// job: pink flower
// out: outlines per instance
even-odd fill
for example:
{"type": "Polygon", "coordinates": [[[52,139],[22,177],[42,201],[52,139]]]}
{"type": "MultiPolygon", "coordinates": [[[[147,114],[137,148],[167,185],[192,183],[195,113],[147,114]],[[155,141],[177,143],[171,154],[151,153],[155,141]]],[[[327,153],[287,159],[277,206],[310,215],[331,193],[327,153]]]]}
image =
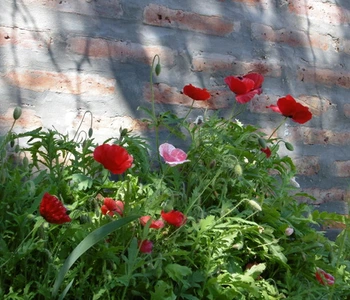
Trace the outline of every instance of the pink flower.
{"type": "Polygon", "coordinates": [[[187,160],[187,155],[183,150],[176,148],[171,144],[167,143],[164,143],[159,146],[159,152],[162,157],[165,161],[165,162],[171,166],[175,166],[179,164],[182,164],[186,162],[188,162],[191,160],[187,160]]]}
{"type": "Polygon", "coordinates": [[[182,212],[174,210],[172,210],[168,212],[161,211],[161,216],[163,219],[163,220],[172,225],[176,227],[179,227],[185,224],[187,220],[187,218],[182,212]]]}
{"type": "Polygon", "coordinates": [[[104,204],[102,205],[101,210],[102,214],[104,215],[109,214],[107,215],[113,216],[117,213],[118,214],[121,216],[123,215],[124,207],[124,203],[121,201],[120,200],[116,201],[114,199],[110,198],[105,198],[104,200],[104,204]]]}
{"type": "MultiPolygon", "coordinates": [[[[163,228],[165,224],[164,223],[162,220],[151,220],[151,222],[149,228],[159,229],[163,228]]],[[[151,218],[150,216],[143,216],[139,218],[140,222],[142,226],[145,226],[147,223],[151,218]]]]}
{"type": "Polygon", "coordinates": [[[271,151],[269,147],[267,147],[263,149],[262,147],[261,151],[265,153],[267,158],[269,158],[271,155],[271,151]]]}
{"type": "Polygon", "coordinates": [[[263,76],[257,73],[250,73],[241,77],[229,76],[224,79],[225,83],[229,86],[230,90],[236,94],[236,98],[237,102],[241,103],[241,104],[249,102],[255,95],[259,95],[263,92],[261,87],[264,80],[263,76]]]}
{"type": "Polygon", "coordinates": [[[40,213],[47,222],[54,224],[61,224],[72,221],[71,220],[71,218],[67,215],[67,211],[62,202],[56,197],[46,192],[43,196],[39,208],[40,213]]]}
{"type": "Polygon", "coordinates": [[[194,100],[200,101],[204,101],[208,100],[211,96],[209,92],[205,89],[198,88],[194,86],[191,84],[187,85],[183,88],[183,93],[194,100]]]}
{"type": "Polygon", "coordinates": [[[323,285],[333,285],[335,282],[335,278],[330,274],[319,268],[318,267],[315,274],[317,281],[318,281],[323,285]]]}
{"type": "Polygon", "coordinates": [[[153,249],[153,243],[151,241],[147,240],[142,240],[144,241],[139,241],[138,244],[140,252],[145,253],[151,253],[153,249]]]}

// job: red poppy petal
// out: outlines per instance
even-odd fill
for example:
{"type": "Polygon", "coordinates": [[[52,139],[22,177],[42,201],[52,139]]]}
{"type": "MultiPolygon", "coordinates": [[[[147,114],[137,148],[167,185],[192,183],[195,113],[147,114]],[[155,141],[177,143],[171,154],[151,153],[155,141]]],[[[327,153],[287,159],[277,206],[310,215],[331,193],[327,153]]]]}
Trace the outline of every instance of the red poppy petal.
{"type": "MultiPolygon", "coordinates": [[[[248,92],[248,90],[246,84],[240,78],[233,76],[229,76],[224,79],[224,80],[226,84],[227,84],[231,91],[238,95],[244,94],[248,92]]],[[[252,86],[254,86],[254,82],[252,82],[252,86]]]]}
{"type": "Polygon", "coordinates": [[[241,95],[236,95],[236,101],[239,103],[243,104],[248,102],[253,99],[256,94],[258,94],[258,91],[256,90],[252,90],[254,91],[251,91],[245,94],[241,95]]]}
{"type": "MultiPolygon", "coordinates": [[[[253,89],[260,89],[264,80],[264,78],[261,74],[255,73],[250,73],[248,74],[247,74],[243,77],[246,78],[250,79],[254,82],[254,86],[253,89]]],[[[261,94],[262,90],[261,90],[259,94],[261,94]]]]}
{"type": "Polygon", "coordinates": [[[183,88],[183,93],[194,100],[204,101],[209,99],[211,96],[209,92],[205,89],[198,88],[194,86],[191,84],[187,85],[183,88]]]}

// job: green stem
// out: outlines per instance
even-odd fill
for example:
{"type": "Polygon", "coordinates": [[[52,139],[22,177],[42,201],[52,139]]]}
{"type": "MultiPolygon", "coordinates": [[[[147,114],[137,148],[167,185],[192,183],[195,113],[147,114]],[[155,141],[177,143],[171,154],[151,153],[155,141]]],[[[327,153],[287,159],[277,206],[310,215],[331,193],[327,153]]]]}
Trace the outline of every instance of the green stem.
{"type": "Polygon", "coordinates": [[[153,58],[150,73],[150,87],[151,95],[152,113],[153,121],[155,128],[155,132],[156,148],[157,156],[160,167],[161,165],[161,161],[159,151],[159,123],[157,117],[156,118],[155,105],[154,93],[153,84],[153,72],[155,64],[155,60],[158,59],[157,65],[158,64],[160,64],[160,59],[159,55],[155,55],[153,58]]]}
{"type": "Polygon", "coordinates": [[[192,100],[192,104],[191,104],[190,108],[187,113],[183,120],[183,124],[185,122],[191,112],[192,111],[195,100],[192,100]]]}
{"type": "Polygon", "coordinates": [[[288,117],[285,117],[282,121],[274,130],[270,135],[268,139],[269,141],[272,137],[278,130],[286,121],[288,117]]]}

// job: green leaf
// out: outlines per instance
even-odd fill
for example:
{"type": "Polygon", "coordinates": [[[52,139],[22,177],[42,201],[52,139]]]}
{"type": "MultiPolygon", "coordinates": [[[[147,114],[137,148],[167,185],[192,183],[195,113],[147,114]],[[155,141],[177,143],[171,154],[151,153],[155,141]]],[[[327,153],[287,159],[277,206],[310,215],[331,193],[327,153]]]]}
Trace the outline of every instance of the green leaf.
{"type": "Polygon", "coordinates": [[[93,181],[91,178],[83,174],[73,174],[72,177],[73,182],[77,183],[78,185],[78,190],[85,190],[92,187],[93,181]]]}
{"type": "Polygon", "coordinates": [[[89,249],[112,232],[133,221],[140,216],[130,216],[112,222],[105,225],[95,230],[83,239],[71,253],[66,260],[60,270],[55,280],[52,292],[52,296],[54,297],[58,294],[58,290],[62,283],[66,274],[74,263],[78,259],[89,249]]]}
{"type": "Polygon", "coordinates": [[[182,266],[178,264],[168,264],[165,268],[165,270],[169,277],[173,279],[175,281],[182,281],[183,277],[184,277],[191,274],[192,272],[193,271],[189,268],[185,266],[182,266]]]}
{"type": "Polygon", "coordinates": [[[176,295],[172,292],[172,286],[169,285],[165,282],[161,280],[157,282],[155,286],[155,292],[151,292],[151,300],[174,300],[176,299],[176,295]]]}

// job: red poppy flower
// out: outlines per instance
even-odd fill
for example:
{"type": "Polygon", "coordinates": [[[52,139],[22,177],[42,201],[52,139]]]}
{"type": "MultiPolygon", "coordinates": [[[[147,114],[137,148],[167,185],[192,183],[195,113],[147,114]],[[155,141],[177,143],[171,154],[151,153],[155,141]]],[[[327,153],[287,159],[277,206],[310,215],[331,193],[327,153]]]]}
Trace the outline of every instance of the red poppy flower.
{"type": "Polygon", "coordinates": [[[187,159],[187,155],[183,150],[176,148],[171,144],[167,143],[164,143],[159,146],[159,150],[160,156],[162,156],[166,163],[173,167],[174,166],[187,162],[191,161],[187,159]]]}
{"type": "Polygon", "coordinates": [[[317,281],[318,281],[323,285],[333,285],[335,282],[335,278],[330,274],[319,268],[318,267],[315,274],[317,281]]]}
{"type": "Polygon", "coordinates": [[[47,222],[55,224],[61,224],[72,221],[71,220],[71,218],[67,215],[67,211],[62,202],[56,197],[46,192],[43,197],[40,204],[39,209],[40,213],[44,218],[47,222]]]}
{"type": "Polygon", "coordinates": [[[102,205],[101,210],[102,214],[104,215],[109,214],[107,215],[113,216],[117,213],[118,214],[121,216],[123,215],[124,207],[124,203],[121,201],[120,200],[116,201],[114,199],[110,198],[105,198],[104,200],[104,204],[102,205]]]}
{"type": "MultiPolygon", "coordinates": [[[[165,224],[164,223],[162,220],[151,220],[151,222],[149,228],[159,229],[163,228],[165,224]]],[[[143,216],[139,218],[140,222],[142,226],[145,226],[147,223],[151,218],[150,216],[143,216]]]]}
{"type": "Polygon", "coordinates": [[[309,108],[297,102],[296,101],[292,96],[288,95],[286,96],[278,99],[277,104],[278,105],[271,105],[266,108],[271,108],[272,110],[292,119],[294,121],[298,123],[303,124],[310,120],[312,118],[312,114],[309,110],[309,108]]]}
{"type": "Polygon", "coordinates": [[[263,92],[261,87],[264,80],[263,76],[257,73],[250,73],[241,77],[229,76],[224,79],[225,83],[227,84],[231,91],[235,93],[237,102],[241,103],[241,104],[249,102],[255,95],[259,95],[263,92]]]}
{"type": "Polygon", "coordinates": [[[168,212],[161,211],[161,216],[163,219],[163,220],[172,225],[176,227],[179,227],[185,224],[187,220],[186,216],[181,212],[180,211],[172,210],[168,212]]]}
{"type": "Polygon", "coordinates": [[[191,84],[187,85],[183,88],[183,93],[194,100],[200,101],[204,101],[208,100],[211,96],[209,92],[205,89],[198,88],[194,86],[191,84]]]}
{"type": "Polygon", "coordinates": [[[267,148],[261,148],[261,151],[265,153],[267,158],[269,158],[271,155],[271,151],[269,147],[265,147],[267,148]]]}
{"type": "Polygon", "coordinates": [[[131,167],[133,162],[133,157],[128,153],[126,149],[118,145],[103,144],[96,147],[93,154],[95,160],[100,163],[113,174],[120,174],[124,173],[127,169],[131,167]]]}
{"type": "Polygon", "coordinates": [[[151,253],[153,249],[153,243],[151,241],[147,240],[142,240],[144,241],[139,241],[138,244],[140,252],[145,253],[151,253]]]}

